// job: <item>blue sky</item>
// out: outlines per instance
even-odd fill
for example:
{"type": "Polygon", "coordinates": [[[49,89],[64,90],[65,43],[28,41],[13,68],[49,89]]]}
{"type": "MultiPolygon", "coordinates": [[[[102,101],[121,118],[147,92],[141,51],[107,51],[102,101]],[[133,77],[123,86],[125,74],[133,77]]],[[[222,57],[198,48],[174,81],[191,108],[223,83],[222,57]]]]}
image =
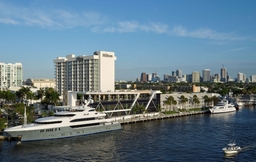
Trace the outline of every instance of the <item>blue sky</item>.
{"type": "Polygon", "coordinates": [[[36,0],[0,0],[0,62],[9,63],[21,62],[23,66],[24,79],[31,78],[54,78],[54,65],[53,60],[60,56],[65,56],[69,54],[82,55],[92,55],[94,51],[102,50],[115,52],[117,58],[116,63],[116,80],[134,80],[139,77],[142,72],[151,73],[156,72],[162,79],[164,74],[170,74],[178,69],[182,70],[183,74],[190,74],[194,71],[198,71],[202,74],[202,69],[211,69],[211,74],[220,72],[220,68],[225,67],[232,78],[236,78],[238,72],[242,72],[248,77],[256,74],[256,1],[252,0],[245,1],[237,0],[224,1],[220,0],[126,0],[36,0]]]}

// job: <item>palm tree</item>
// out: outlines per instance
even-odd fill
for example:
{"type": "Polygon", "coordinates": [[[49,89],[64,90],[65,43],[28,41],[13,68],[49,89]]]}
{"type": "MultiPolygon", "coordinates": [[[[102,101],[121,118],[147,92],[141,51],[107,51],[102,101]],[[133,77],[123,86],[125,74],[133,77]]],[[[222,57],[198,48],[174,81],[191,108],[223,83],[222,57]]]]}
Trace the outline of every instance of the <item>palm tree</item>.
{"type": "Polygon", "coordinates": [[[196,104],[196,107],[200,102],[198,98],[197,95],[193,95],[193,97],[192,102],[196,104]]]}
{"type": "MultiPolygon", "coordinates": [[[[165,104],[169,105],[170,107],[177,104],[177,102],[174,98],[173,96],[168,96],[170,97],[166,98],[165,104]]],[[[173,111],[173,106],[172,109],[173,111]]]]}
{"type": "Polygon", "coordinates": [[[27,97],[31,92],[30,87],[23,87],[17,91],[16,94],[19,100],[19,102],[24,102],[27,98],[27,97]]]}
{"type": "Polygon", "coordinates": [[[41,89],[37,90],[37,96],[36,94],[37,99],[40,99],[42,101],[43,96],[44,98],[45,93],[45,89],[43,88],[39,88],[41,89]]]}
{"type": "Polygon", "coordinates": [[[203,95],[204,103],[205,103],[205,107],[207,107],[209,102],[210,102],[210,98],[206,95],[204,97],[203,95]]]}
{"type": "Polygon", "coordinates": [[[211,99],[211,100],[213,103],[213,105],[215,105],[219,102],[219,98],[215,96],[214,95],[211,99]]]}
{"type": "Polygon", "coordinates": [[[184,95],[181,95],[179,99],[180,99],[180,103],[184,106],[185,103],[189,101],[188,100],[184,95]]]}
{"type": "Polygon", "coordinates": [[[45,91],[45,97],[42,101],[42,103],[44,103],[48,105],[53,104],[53,105],[57,105],[57,103],[60,99],[59,96],[60,96],[56,90],[54,88],[50,87],[51,88],[46,88],[45,91]]]}
{"type": "Polygon", "coordinates": [[[33,101],[31,100],[35,99],[35,93],[34,93],[31,91],[30,90],[27,94],[27,99],[33,101]]]}
{"type": "MultiPolygon", "coordinates": [[[[177,105],[177,101],[175,99],[174,101],[173,99],[172,104],[174,108],[174,105],[177,105]]],[[[172,109],[173,109],[173,108],[172,107],[172,109]]]]}

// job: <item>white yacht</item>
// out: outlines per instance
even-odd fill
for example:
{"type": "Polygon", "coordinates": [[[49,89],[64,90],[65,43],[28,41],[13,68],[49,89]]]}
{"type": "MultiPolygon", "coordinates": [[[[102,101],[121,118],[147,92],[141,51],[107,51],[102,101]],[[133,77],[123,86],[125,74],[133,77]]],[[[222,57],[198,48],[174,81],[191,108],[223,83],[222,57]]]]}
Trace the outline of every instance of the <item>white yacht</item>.
{"type": "Polygon", "coordinates": [[[90,134],[103,132],[117,130],[121,129],[121,124],[110,120],[105,118],[106,114],[102,112],[95,111],[95,109],[88,106],[81,106],[83,107],[78,107],[70,109],[67,111],[55,112],[54,116],[35,119],[37,120],[31,124],[26,124],[5,129],[4,132],[5,132],[12,137],[16,138],[20,141],[44,140],[51,139],[70,137],[90,134]]]}
{"type": "Polygon", "coordinates": [[[236,109],[234,105],[229,103],[228,100],[224,100],[226,99],[222,100],[219,102],[213,107],[209,109],[211,113],[220,113],[231,112],[236,111],[236,109]]]}
{"type": "Polygon", "coordinates": [[[237,144],[234,143],[230,143],[227,145],[229,146],[222,149],[224,152],[224,153],[229,154],[235,154],[239,152],[240,150],[241,152],[241,147],[235,145],[237,144]]]}

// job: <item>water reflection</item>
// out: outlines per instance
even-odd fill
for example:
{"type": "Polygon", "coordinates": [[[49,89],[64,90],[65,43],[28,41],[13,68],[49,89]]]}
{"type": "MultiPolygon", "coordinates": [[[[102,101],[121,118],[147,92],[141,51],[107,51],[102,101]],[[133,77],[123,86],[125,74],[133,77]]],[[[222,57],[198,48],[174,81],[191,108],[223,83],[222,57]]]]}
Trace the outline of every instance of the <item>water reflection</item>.
{"type": "Polygon", "coordinates": [[[224,152],[224,157],[227,158],[235,158],[236,157],[238,153],[233,153],[225,154],[224,152]]]}
{"type": "Polygon", "coordinates": [[[96,158],[95,160],[105,161],[109,161],[111,159],[118,159],[115,154],[117,152],[115,139],[117,136],[118,132],[108,132],[110,133],[97,134],[86,136],[82,136],[70,138],[39,141],[24,142],[20,145],[16,145],[16,142],[6,142],[7,145],[13,145],[12,147],[8,147],[4,148],[4,156],[8,158],[1,160],[6,161],[16,160],[14,159],[10,159],[10,155],[19,156],[17,157],[22,157],[21,161],[27,161],[25,160],[31,161],[31,159],[27,159],[24,157],[29,157],[32,155],[40,157],[39,161],[45,159],[43,158],[59,161],[87,161],[96,158]]]}
{"type": "Polygon", "coordinates": [[[212,117],[210,118],[216,118],[221,119],[225,121],[231,120],[229,119],[235,116],[237,112],[235,110],[235,112],[221,113],[217,114],[213,114],[209,115],[212,117]]]}

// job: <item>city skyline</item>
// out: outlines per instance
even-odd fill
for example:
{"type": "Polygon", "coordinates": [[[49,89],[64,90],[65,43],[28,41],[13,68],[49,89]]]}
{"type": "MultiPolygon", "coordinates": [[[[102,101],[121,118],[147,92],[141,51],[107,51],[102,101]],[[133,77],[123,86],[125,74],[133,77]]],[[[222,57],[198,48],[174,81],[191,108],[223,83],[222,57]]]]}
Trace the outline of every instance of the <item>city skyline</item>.
{"type": "MultiPolygon", "coordinates": [[[[178,76],[177,74],[176,74],[178,70],[182,75],[193,75],[194,72],[198,72],[199,73],[199,77],[203,79],[201,80],[204,82],[210,81],[210,77],[211,77],[217,74],[220,78],[218,79],[221,79],[221,70],[224,69],[226,70],[227,77],[232,80],[238,79],[240,76],[238,75],[245,75],[246,77],[246,79],[251,77],[252,76],[256,76],[256,74],[253,74],[249,76],[244,73],[240,72],[237,72],[235,76],[236,77],[231,77],[228,72],[228,69],[222,67],[221,69],[220,67],[220,72],[212,72],[211,69],[205,69],[192,71],[189,73],[183,73],[182,69],[178,69],[175,71],[169,71],[171,72],[167,74],[163,74],[163,76],[161,76],[154,72],[142,72],[140,73],[145,75],[145,77],[154,73],[155,74],[159,77],[161,81],[164,80],[165,76],[178,76]],[[204,78],[205,77],[207,78],[204,78]]],[[[142,75],[141,77],[137,77],[136,79],[141,79],[142,75]]],[[[227,82],[227,80],[223,80],[223,82],[227,82]]],[[[179,75],[179,79],[180,78],[183,78],[181,77],[179,75]]]]}
{"type": "Polygon", "coordinates": [[[134,0],[128,1],[119,1],[115,0],[109,1],[79,1],[73,2],[65,0],[48,1],[44,0],[36,1],[31,0],[17,1],[0,0],[0,27],[1,37],[0,41],[1,57],[0,63],[23,63],[23,79],[32,78],[54,78],[55,69],[53,61],[59,56],[63,56],[71,54],[80,55],[92,55],[94,51],[114,51],[117,58],[115,69],[115,80],[123,80],[134,81],[143,72],[157,73],[162,78],[164,74],[170,74],[172,70],[181,69],[184,74],[189,74],[196,70],[202,73],[202,69],[211,69],[211,73],[220,73],[220,68],[224,65],[232,79],[236,78],[239,71],[248,77],[256,74],[255,36],[256,12],[254,8],[256,1],[249,1],[245,3],[241,1],[201,1],[185,0],[181,2],[177,0],[164,0],[160,3],[153,0],[142,1],[138,2],[134,0]]]}

